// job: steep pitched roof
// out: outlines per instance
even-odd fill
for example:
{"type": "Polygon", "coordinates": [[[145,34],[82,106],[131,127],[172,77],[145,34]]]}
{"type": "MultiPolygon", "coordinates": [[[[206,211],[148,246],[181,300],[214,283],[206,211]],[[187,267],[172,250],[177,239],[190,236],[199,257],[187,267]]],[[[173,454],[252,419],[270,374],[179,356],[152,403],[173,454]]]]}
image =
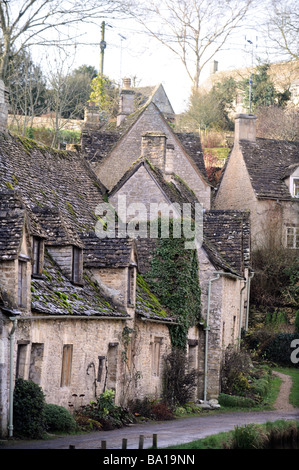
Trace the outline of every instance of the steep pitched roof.
{"type": "MultiPolygon", "coordinates": [[[[27,139],[15,138],[9,134],[1,134],[0,139],[0,188],[5,188],[9,185],[22,193],[22,199],[27,209],[31,212],[37,207],[49,207],[58,210],[66,225],[72,228],[73,232],[82,232],[82,228],[92,231],[96,222],[95,209],[97,205],[103,201],[103,186],[92,172],[82,156],[75,152],[58,151],[45,147],[27,139]]],[[[40,215],[37,210],[36,217],[40,215]]]]}
{"type": "Polygon", "coordinates": [[[150,290],[149,286],[140,274],[137,274],[136,304],[136,311],[137,315],[146,319],[158,320],[163,321],[168,323],[172,323],[176,321],[176,317],[171,314],[166,308],[162,306],[157,298],[150,290]]]}
{"type": "Polygon", "coordinates": [[[210,251],[212,246],[218,251],[210,254],[215,258],[214,262],[221,262],[222,257],[229,269],[236,274],[242,276],[246,267],[250,267],[250,216],[249,211],[227,210],[213,210],[204,212],[203,227],[204,240],[208,241],[212,245],[206,247],[210,251]],[[221,258],[216,259],[220,255],[221,258]]]}
{"type": "Polygon", "coordinates": [[[183,150],[193,162],[207,183],[207,178],[200,138],[198,135],[191,133],[175,133],[165,118],[163,113],[159,108],[151,95],[147,100],[143,99],[134,113],[126,117],[118,127],[115,121],[106,122],[100,129],[96,130],[87,128],[82,130],[81,144],[83,152],[90,163],[102,163],[130,130],[142,115],[149,105],[154,106],[176,140],[183,150]]]}
{"type": "Polygon", "coordinates": [[[51,257],[46,252],[44,268],[45,276],[41,279],[34,278],[31,283],[32,297],[32,312],[51,315],[62,315],[112,317],[128,317],[129,315],[118,310],[104,297],[97,283],[92,277],[91,273],[85,271],[84,276],[85,282],[83,287],[75,286],[65,277],[51,257]]]}
{"type": "Polygon", "coordinates": [[[166,181],[161,170],[154,166],[146,159],[140,157],[123,176],[115,186],[111,190],[108,194],[110,196],[115,194],[130,178],[142,165],[153,178],[156,182],[160,189],[169,200],[172,203],[189,203],[193,204],[197,202],[198,204],[198,201],[194,193],[186,184],[182,179],[177,176],[178,175],[173,174],[170,181],[166,181]]]}
{"type": "Polygon", "coordinates": [[[71,244],[84,248],[84,260],[86,268],[98,265],[115,266],[126,265],[133,241],[118,239],[99,239],[95,233],[95,226],[98,220],[95,211],[98,204],[104,203],[103,194],[105,190],[102,185],[97,179],[82,156],[75,152],[60,152],[39,145],[32,141],[23,141],[8,134],[0,136],[0,190],[7,189],[7,185],[18,190],[29,219],[32,234],[41,236],[46,239],[48,244],[56,244],[60,245],[71,244]]]}
{"type": "Polygon", "coordinates": [[[175,132],[175,134],[178,138],[186,152],[190,155],[197,167],[204,177],[207,178],[206,168],[205,167],[201,142],[200,136],[196,134],[192,133],[179,133],[175,132]]]}
{"type": "MultiPolygon", "coordinates": [[[[289,190],[284,180],[299,166],[299,142],[284,141],[271,139],[257,138],[256,142],[242,141],[239,143],[246,167],[248,171],[252,186],[257,198],[262,198],[286,200],[293,200],[289,190]]],[[[231,151],[227,158],[225,165],[218,183],[219,188],[230,160],[231,151]]]]}

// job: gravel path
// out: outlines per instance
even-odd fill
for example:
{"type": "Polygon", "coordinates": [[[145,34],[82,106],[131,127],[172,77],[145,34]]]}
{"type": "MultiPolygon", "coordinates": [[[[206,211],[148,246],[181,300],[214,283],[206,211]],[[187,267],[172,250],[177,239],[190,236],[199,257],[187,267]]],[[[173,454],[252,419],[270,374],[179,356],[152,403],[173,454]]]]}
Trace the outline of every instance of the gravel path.
{"type": "Polygon", "coordinates": [[[282,379],[282,383],[281,385],[279,394],[275,403],[274,404],[274,408],[277,410],[293,411],[296,409],[289,402],[289,396],[292,385],[292,378],[288,375],[275,371],[273,371],[273,375],[275,375],[281,378],[282,379]]]}

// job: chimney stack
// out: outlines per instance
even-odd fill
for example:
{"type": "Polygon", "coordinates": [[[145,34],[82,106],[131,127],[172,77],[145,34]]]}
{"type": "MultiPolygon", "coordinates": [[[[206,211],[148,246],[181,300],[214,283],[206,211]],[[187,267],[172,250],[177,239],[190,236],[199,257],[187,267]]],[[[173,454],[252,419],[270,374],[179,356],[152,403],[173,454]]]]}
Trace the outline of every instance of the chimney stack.
{"type": "Polygon", "coordinates": [[[143,133],[142,138],[141,153],[142,157],[148,159],[152,165],[159,169],[164,173],[165,171],[166,149],[166,144],[167,138],[165,134],[152,132],[148,132],[144,134],[143,133]]]}
{"type": "Polygon", "coordinates": [[[123,81],[123,87],[120,94],[119,107],[119,112],[117,118],[117,126],[119,126],[126,117],[131,114],[135,111],[134,101],[135,93],[131,88],[131,79],[129,78],[124,78],[123,81]]]}
{"type": "Polygon", "coordinates": [[[8,127],[8,91],[4,84],[4,83],[1,79],[0,82],[0,132],[6,132],[8,127]]]}
{"type": "Polygon", "coordinates": [[[256,142],[256,116],[251,114],[237,114],[235,118],[235,142],[243,140],[251,142],[256,142]]]}

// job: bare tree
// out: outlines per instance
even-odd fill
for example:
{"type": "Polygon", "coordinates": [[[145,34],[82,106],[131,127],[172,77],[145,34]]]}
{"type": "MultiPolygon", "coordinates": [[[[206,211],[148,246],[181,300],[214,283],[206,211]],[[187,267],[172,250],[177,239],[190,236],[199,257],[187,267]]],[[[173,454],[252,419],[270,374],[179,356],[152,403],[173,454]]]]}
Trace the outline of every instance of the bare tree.
{"type": "Polygon", "coordinates": [[[59,32],[63,32],[63,39],[64,43],[74,40],[74,38],[68,37],[65,32],[65,26],[76,25],[83,22],[91,22],[104,17],[121,12],[126,7],[124,2],[117,0],[4,0],[0,0],[0,77],[5,80],[9,61],[23,49],[35,45],[53,45],[53,35],[59,32]]]}
{"type": "Polygon", "coordinates": [[[132,16],[140,23],[150,35],[158,40],[180,58],[193,85],[194,90],[198,89],[201,70],[225,44],[229,36],[241,25],[254,3],[254,0],[149,0],[141,4],[138,0],[136,0],[131,11],[132,16]]]}
{"type": "Polygon", "coordinates": [[[274,47],[276,52],[287,56],[287,58],[294,59],[299,59],[299,4],[298,0],[270,0],[269,10],[269,15],[267,23],[267,28],[268,36],[274,47]]]}

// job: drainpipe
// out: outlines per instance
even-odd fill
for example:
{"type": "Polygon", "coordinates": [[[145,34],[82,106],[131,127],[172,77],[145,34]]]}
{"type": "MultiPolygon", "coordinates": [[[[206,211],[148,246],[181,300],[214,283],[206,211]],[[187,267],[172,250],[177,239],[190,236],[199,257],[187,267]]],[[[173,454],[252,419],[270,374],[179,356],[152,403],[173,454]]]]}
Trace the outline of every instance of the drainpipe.
{"type": "Polygon", "coordinates": [[[240,293],[240,308],[239,325],[239,345],[240,347],[241,337],[242,322],[243,318],[243,292],[246,287],[247,282],[245,279],[244,284],[245,285],[241,288],[240,293]]]}
{"type": "Polygon", "coordinates": [[[205,334],[205,348],[204,369],[204,402],[206,402],[207,394],[207,379],[208,357],[208,340],[210,327],[209,324],[210,305],[211,289],[212,283],[220,278],[220,274],[216,274],[216,277],[212,278],[209,280],[208,291],[207,314],[206,319],[206,327],[204,328],[205,334]]]}
{"type": "Polygon", "coordinates": [[[255,273],[252,271],[248,279],[247,299],[246,317],[245,327],[245,331],[249,330],[248,329],[249,313],[250,295],[250,289],[251,281],[254,276],[255,273]]]}
{"type": "Polygon", "coordinates": [[[14,370],[13,363],[13,353],[14,339],[14,335],[17,325],[17,318],[15,317],[10,317],[10,319],[13,323],[13,326],[11,331],[9,335],[10,343],[10,370],[9,391],[9,424],[8,428],[9,432],[9,437],[13,437],[13,368],[14,370]]]}

